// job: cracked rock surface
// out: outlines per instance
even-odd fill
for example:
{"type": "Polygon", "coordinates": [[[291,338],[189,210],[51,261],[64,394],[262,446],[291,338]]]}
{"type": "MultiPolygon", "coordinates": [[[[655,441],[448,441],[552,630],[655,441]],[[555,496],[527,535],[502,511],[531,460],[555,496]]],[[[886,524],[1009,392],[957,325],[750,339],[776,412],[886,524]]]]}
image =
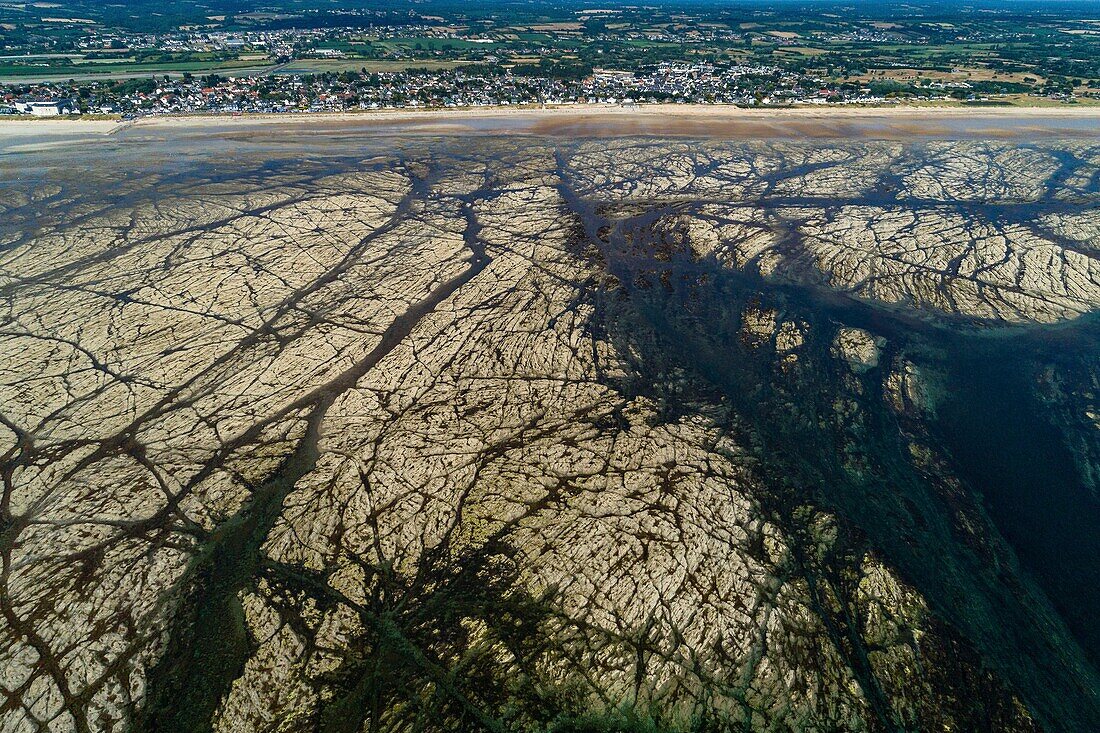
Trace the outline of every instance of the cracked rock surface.
{"type": "Polygon", "coordinates": [[[1100,148],[1080,141],[1032,146],[1009,142],[749,141],[355,138],[285,147],[214,135],[161,158],[139,136],[82,156],[80,173],[47,151],[0,163],[0,297],[0,731],[300,731],[534,730],[1081,731],[1100,727],[1099,643],[1088,617],[1095,592],[1077,582],[1095,570],[1098,441],[1097,248],[1100,148]],[[1054,573],[1025,469],[1030,450],[1039,450],[1077,548],[1054,573]],[[988,433],[971,405],[992,405],[1002,432],[988,433]]]}

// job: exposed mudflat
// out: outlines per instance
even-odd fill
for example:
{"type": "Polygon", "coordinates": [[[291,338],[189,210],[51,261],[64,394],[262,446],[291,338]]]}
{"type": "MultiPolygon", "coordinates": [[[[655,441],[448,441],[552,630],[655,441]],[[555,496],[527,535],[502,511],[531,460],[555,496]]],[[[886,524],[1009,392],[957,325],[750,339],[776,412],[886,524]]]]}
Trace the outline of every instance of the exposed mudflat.
{"type": "Polygon", "coordinates": [[[541,730],[654,722],[659,730],[1100,730],[1100,638],[1093,627],[1100,572],[1100,146],[1089,117],[666,120],[517,116],[385,122],[150,124],[59,147],[0,146],[0,480],[0,730],[312,731],[541,730]]]}

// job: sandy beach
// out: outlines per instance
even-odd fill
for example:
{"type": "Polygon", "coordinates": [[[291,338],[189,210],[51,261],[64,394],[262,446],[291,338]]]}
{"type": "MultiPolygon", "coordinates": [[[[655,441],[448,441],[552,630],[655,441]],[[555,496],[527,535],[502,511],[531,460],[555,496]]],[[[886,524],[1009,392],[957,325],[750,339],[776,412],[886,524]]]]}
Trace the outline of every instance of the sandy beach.
{"type": "Polygon", "coordinates": [[[259,134],[327,134],[348,133],[475,134],[480,133],[583,136],[662,135],[716,137],[858,137],[905,138],[911,136],[966,136],[1005,137],[1021,135],[1100,135],[1100,107],[983,107],[935,106],[747,108],[726,105],[573,105],[556,107],[495,107],[448,109],[402,109],[353,112],[252,115],[190,115],[147,117],[135,120],[25,119],[0,121],[0,149],[9,152],[24,152],[76,142],[90,142],[119,134],[259,134]]]}
{"type": "Polygon", "coordinates": [[[12,119],[0,119],[0,137],[46,135],[70,135],[78,133],[106,134],[119,127],[121,123],[117,120],[101,119],[57,118],[27,118],[19,117],[12,119]]]}
{"type": "Polygon", "coordinates": [[[312,120],[340,122],[359,122],[373,120],[398,121],[413,121],[505,117],[525,118],[529,117],[552,118],[593,115],[636,118],[673,117],[740,119],[856,119],[872,117],[961,118],[984,117],[1094,118],[1100,121],[1100,107],[1028,107],[892,106],[888,107],[822,106],[748,108],[731,105],[662,104],[628,106],[605,104],[536,107],[532,106],[508,106],[438,109],[389,109],[334,113],[269,114],[225,116],[221,115],[191,115],[148,117],[136,120],[135,127],[164,127],[253,123],[282,124],[312,120]]]}

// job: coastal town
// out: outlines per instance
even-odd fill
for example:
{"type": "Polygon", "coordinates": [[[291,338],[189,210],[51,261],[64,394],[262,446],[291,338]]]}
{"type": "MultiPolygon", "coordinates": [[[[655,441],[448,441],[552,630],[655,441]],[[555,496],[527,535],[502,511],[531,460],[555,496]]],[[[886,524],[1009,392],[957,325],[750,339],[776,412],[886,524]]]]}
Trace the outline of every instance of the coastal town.
{"type": "MultiPolygon", "coordinates": [[[[877,91],[873,85],[831,83],[824,79],[771,66],[717,66],[704,63],[662,62],[651,69],[632,71],[599,68],[580,80],[566,80],[495,68],[370,72],[366,69],[306,74],[195,75],[186,73],[179,77],[164,75],[119,81],[61,81],[2,85],[0,91],[0,114],[46,116],[69,114],[99,114],[133,116],[191,113],[288,113],[411,108],[450,108],[519,105],[572,105],[588,103],[633,105],[654,103],[727,104],[757,106],[900,103],[915,98],[877,91]]],[[[990,99],[965,82],[935,82],[922,87],[918,99],[984,103],[990,99]]]]}
{"type": "MultiPolygon", "coordinates": [[[[860,87],[841,89],[815,78],[772,67],[740,66],[717,68],[711,64],[663,63],[640,73],[599,68],[581,80],[564,80],[516,73],[512,70],[411,70],[394,72],[345,71],[316,74],[223,76],[216,74],[173,78],[166,75],[122,81],[52,82],[6,85],[0,98],[0,113],[51,116],[66,114],[117,114],[132,116],[190,113],[291,113],[406,108],[439,108],[526,105],[686,103],[707,104],[771,105],[887,102],[886,97],[860,87]]],[[[969,96],[964,87],[937,89],[940,97],[969,96]]]]}
{"type": "MultiPolygon", "coordinates": [[[[875,22],[823,23],[818,30],[789,31],[755,22],[683,23],[679,15],[666,22],[621,10],[580,10],[558,22],[439,17],[420,13],[362,9],[336,14],[209,16],[214,21],[153,32],[123,28],[79,18],[46,18],[26,33],[6,32],[0,22],[0,116],[104,115],[126,117],[180,114],[279,114],[386,109],[605,104],[718,104],[757,107],[816,105],[891,105],[936,102],[964,105],[1091,103],[1100,96],[1099,71],[1078,65],[1050,67],[1031,61],[1014,44],[1034,51],[1039,34],[987,21],[968,29],[957,23],[948,47],[930,22],[910,27],[875,22]],[[985,48],[1000,48],[1001,59],[985,48]]],[[[1092,34],[1067,35],[1075,43],[1093,43],[1092,34]]]]}

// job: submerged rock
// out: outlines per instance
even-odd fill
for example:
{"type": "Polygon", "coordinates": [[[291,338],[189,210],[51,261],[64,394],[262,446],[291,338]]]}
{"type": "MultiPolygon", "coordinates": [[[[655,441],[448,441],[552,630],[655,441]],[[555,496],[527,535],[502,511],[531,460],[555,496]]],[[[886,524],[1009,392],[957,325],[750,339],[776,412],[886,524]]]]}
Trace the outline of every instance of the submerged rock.
{"type": "Polygon", "coordinates": [[[856,328],[841,328],[837,333],[833,342],[833,350],[835,355],[845,361],[854,372],[863,373],[878,366],[880,355],[880,345],[881,341],[865,330],[856,328]]]}

